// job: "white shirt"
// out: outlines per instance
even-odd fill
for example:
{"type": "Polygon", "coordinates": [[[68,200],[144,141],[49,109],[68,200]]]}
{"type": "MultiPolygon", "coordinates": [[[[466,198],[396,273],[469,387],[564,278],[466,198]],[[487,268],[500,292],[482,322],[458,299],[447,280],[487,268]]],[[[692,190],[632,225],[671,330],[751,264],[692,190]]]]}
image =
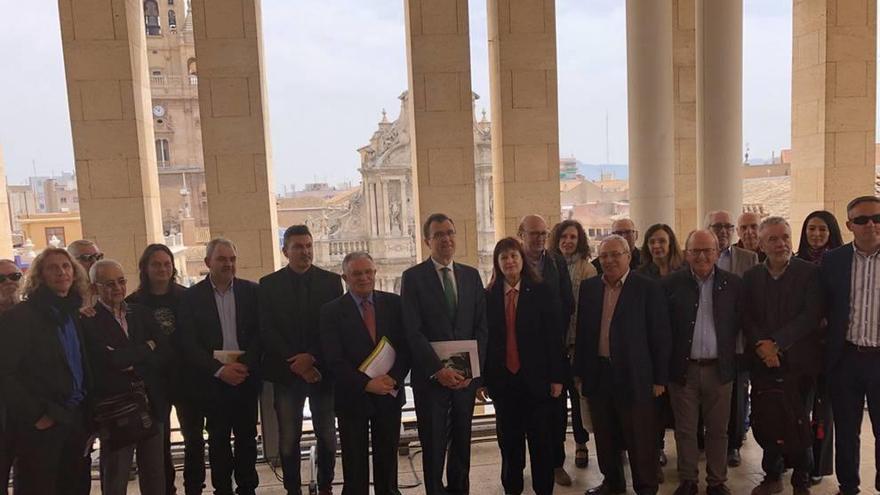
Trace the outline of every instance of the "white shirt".
{"type": "Polygon", "coordinates": [[[233,282],[223,293],[219,289],[208,276],[212,287],[216,304],[221,327],[221,331],[223,339],[223,351],[236,351],[240,350],[238,341],[236,319],[236,312],[233,282]]]}
{"type": "Polygon", "coordinates": [[[449,276],[453,290],[456,295],[458,294],[457,285],[453,266],[454,264],[451,260],[449,265],[444,265],[440,263],[433,258],[430,259],[434,265],[435,270],[439,278],[441,283],[441,287],[445,289],[443,268],[449,268],[449,276]]]}

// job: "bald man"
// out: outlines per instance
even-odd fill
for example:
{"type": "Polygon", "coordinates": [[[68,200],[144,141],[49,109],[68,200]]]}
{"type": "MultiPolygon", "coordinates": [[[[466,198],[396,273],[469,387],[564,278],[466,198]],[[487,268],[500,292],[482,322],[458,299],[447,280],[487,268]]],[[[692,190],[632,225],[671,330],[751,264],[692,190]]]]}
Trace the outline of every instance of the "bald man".
{"type": "MultiPolygon", "coordinates": [[[[612,235],[616,235],[625,239],[630,250],[630,269],[635,270],[641,265],[641,254],[636,244],[638,239],[638,232],[633,221],[628,218],[621,218],[613,222],[612,227],[612,235]]],[[[600,260],[596,258],[591,261],[593,265],[596,269],[598,274],[602,276],[603,270],[600,260]]]]}
{"type": "Polygon", "coordinates": [[[744,212],[739,217],[737,221],[736,231],[739,238],[738,242],[734,246],[756,253],[758,257],[758,262],[764,262],[766,255],[761,249],[759,245],[758,232],[759,225],[761,221],[761,216],[753,212],[744,212]]]}

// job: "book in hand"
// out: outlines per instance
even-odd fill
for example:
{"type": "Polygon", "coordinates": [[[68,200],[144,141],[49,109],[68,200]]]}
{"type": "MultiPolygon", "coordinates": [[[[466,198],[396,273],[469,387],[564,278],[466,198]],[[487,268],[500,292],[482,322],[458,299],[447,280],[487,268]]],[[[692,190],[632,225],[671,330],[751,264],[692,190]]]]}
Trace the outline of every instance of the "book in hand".
{"type": "Polygon", "coordinates": [[[431,342],[434,351],[445,368],[451,368],[463,375],[465,379],[480,378],[480,372],[478,348],[476,340],[455,340],[453,341],[443,341],[431,342]]]}
{"type": "MultiPolygon", "coordinates": [[[[396,352],[389,340],[383,336],[379,341],[374,349],[361,364],[357,369],[365,374],[371,379],[388,374],[393,367],[396,359],[396,352]]],[[[397,388],[391,392],[392,397],[397,397],[398,393],[397,388]]]]}

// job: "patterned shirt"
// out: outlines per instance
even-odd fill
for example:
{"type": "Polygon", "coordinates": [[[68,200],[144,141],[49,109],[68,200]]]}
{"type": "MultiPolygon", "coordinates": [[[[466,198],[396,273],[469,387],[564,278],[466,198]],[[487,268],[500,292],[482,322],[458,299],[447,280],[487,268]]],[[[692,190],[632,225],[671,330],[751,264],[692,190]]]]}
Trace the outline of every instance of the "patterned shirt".
{"type": "Polygon", "coordinates": [[[880,347],[880,280],[880,250],[870,254],[859,251],[853,242],[854,254],[852,264],[851,288],[849,325],[846,337],[847,341],[859,346],[874,347],[880,347]]]}

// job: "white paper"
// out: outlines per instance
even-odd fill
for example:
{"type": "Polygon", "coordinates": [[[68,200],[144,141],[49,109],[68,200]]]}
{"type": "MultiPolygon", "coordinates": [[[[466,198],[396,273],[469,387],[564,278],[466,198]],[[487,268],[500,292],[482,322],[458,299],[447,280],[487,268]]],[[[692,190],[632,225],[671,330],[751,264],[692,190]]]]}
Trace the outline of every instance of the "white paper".
{"type": "Polygon", "coordinates": [[[238,358],[243,355],[244,355],[244,351],[231,351],[215,350],[213,353],[213,358],[219,362],[224,365],[232,364],[238,362],[238,358]]]}
{"type": "Polygon", "coordinates": [[[372,352],[364,361],[358,369],[372,379],[383,375],[387,375],[394,365],[396,358],[396,351],[387,339],[383,337],[372,352]]]}
{"type": "Polygon", "coordinates": [[[463,374],[467,378],[480,378],[480,369],[478,347],[476,340],[456,340],[454,341],[444,341],[430,342],[433,348],[444,367],[454,369],[463,374]]]}

